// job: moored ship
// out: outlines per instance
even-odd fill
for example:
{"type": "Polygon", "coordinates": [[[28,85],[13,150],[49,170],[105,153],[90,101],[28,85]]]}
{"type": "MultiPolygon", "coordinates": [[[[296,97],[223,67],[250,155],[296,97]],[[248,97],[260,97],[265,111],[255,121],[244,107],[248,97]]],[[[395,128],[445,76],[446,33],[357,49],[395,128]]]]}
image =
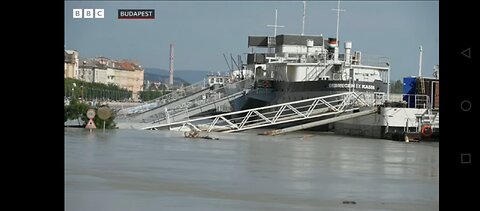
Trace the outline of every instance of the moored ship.
{"type": "Polygon", "coordinates": [[[336,38],[325,39],[321,36],[289,35],[279,35],[275,37],[261,36],[248,36],[248,45],[252,50],[247,56],[247,62],[237,74],[241,74],[241,78],[250,78],[254,80],[253,85],[245,97],[236,100],[231,104],[235,110],[240,110],[258,107],[328,95],[352,91],[360,92],[372,96],[380,94],[388,98],[389,65],[387,57],[363,58],[361,51],[352,51],[352,42],[348,41],[344,43],[344,53],[340,53],[336,38]],[[267,53],[256,53],[252,51],[257,48],[267,49],[267,53]]]}

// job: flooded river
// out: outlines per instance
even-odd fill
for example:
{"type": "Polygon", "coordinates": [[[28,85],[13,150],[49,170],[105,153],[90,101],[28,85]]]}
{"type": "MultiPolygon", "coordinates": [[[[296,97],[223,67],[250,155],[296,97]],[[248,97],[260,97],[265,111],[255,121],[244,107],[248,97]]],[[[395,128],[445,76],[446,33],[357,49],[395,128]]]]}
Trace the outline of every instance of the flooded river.
{"type": "Polygon", "coordinates": [[[439,210],[439,143],[407,143],[385,140],[347,137],[327,133],[301,132],[272,137],[258,135],[254,132],[231,134],[211,134],[220,140],[185,139],[182,133],[166,131],[111,130],[103,134],[100,129],[90,134],[86,129],[65,128],[65,211],[79,211],[176,210],[214,211],[219,210],[383,210],[439,210]]]}

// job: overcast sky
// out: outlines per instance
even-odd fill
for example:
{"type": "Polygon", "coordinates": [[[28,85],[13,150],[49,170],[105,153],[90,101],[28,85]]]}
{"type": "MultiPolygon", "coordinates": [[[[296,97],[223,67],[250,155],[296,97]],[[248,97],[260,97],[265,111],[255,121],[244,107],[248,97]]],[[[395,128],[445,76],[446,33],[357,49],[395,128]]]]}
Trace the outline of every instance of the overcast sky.
{"type": "MultiPolygon", "coordinates": [[[[97,1],[93,2],[77,1],[65,1],[65,48],[78,50],[81,58],[88,57],[103,56],[114,59],[130,59],[138,61],[144,67],[168,69],[169,61],[169,43],[175,44],[175,70],[185,70],[228,71],[222,54],[233,55],[243,54],[250,51],[247,47],[247,36],[252,35],[273,35],[273,29],[265,26],[274,23],[275,9],[278,9],[278,24],[286,27],[277,29],[277,34],[300,34],[302,26],[303,1],[182,1],[178,2],[160,1],[97,1]],[[155,9],[155,20],[118,20],[117,9],[155,9]],[[73,19],[72,9],[99,8],[105,9],[105,19],[73,19]]],[[[400,79],[405,76],[418,75],[419,45],[423,46],[423,76],[432,76],[433,66],[439,63],[439,1],[341,1],[341,8],[347,11],[340,14],[339,39],[343,53],[344,41],[348,40],[353,42],[353,51],[361,51],[363,55],[389,56],[392,71],[391,79],[400,79]]],[[[326,37],[335,37],[336,29],[336,12],[330,10],[337,7],[337,1],[307,1],[305,35],[317,35],[322,34],[326,37]]]]}

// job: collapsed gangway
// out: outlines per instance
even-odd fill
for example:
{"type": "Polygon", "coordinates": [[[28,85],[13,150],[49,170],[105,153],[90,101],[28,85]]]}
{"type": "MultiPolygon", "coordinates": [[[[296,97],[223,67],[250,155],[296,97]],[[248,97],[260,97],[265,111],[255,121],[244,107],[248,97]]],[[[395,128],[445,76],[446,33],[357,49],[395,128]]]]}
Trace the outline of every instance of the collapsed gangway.
{"type": "Polygon", "coordinates": [[[226,112],[230,111],[230,102],[245,95],[248,91],[252,83],[252,79],[246,79],[237,82],[220,86],[215,85],[210,87],[205,88],[195,92],[190,92],[190,95],[185,95],[174,100],[171,100],[166,103],[158,103],[156,106],[152,106],[148,109],[125,116],[119,115],[119,119],[118,124],[119,128],[140,128],[157,124],[167,123],[170,121],[180,121],[208,111],[221,111],[226,112]]]}
{"type": "Polygon", "coordinates": [[[152,124],[156,124],[167,123],[171,121],[180,121],[199,114],[209,111],[216,110],[221,110],[221,106],[228,105],[232,101],[243,96],[248,92],[245,91],[241,91],[234,93],[227,96],[216,99],[200,104],[190,107],[179,108],[175,109],[169,110],[165,108],[165,110],[162,114],[162,116],[158,115],[149,121],[153,120],[152,124]]]}
{"type": "Polygon", "coordinates": [[[139,113],[140,114],[148,115],[147,111],[151,111],[166,105],[177,102],[181,99],[186,99],[190,97],[198,97],[198,94],[202,94],[209,90],[209,88],[203,80],[198,82],[190,85],[180,89],[176,90],[152,100],[143,103],[139,105],[123,109],[118,112],[119,115],[127,115],[135,117],[139,117],[139,113]]]}
{"type": "Polygon", "coordinates": [[[249,87],[252,82],[252,79],[245,79],[231,84],[226,84],[223,86],[215,85],[211,86],[207,86],[201,81],[181,89],[177,90],[153,100],[146,102],[141,105],[120,110],[118,114],[120,117],[125,116],[131,120],[143,120],[143,122],[149,122],[148,119],[153,117],[158,119],[158,114],[164,112],[165,108],[170,109],[174,112],[176,110],[183,110],[187,107],[193,104],[197,105],[210,103],[226,96],[236,94],[234,93],[239,93],[249,87]]]}
{"type": "MultiPolygon", "coordinates": [[[[168,128],[179,131],[188,131],[192,130],[212,132],[212,131],[229,133],[282,124],[290,123],[295,126],[304,125],[298,129],[304,129],[316,124],[309,125],[299,121],[334,118],[326,122],[329,123],[355,117],[361,115],[367,115],[376,111],[376,106],[384,103],[384,97],[383,93],[368,93],[347,92],[336,94],[274,105],[245,110],[198,118],[194,119],[155,125],[144,127],[141,129],[150,130],[154,130],[164,128],[168,128]]],[[[274,133],[279,134],[281,130],[274,133]]]]}

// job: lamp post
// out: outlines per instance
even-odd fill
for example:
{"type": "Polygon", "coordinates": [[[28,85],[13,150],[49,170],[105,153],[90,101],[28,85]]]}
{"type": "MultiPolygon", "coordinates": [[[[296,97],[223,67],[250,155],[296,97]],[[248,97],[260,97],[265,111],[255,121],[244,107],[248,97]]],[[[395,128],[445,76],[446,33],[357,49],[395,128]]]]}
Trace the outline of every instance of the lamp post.
{"type": "Polygon", "coordinates": [[[71,96],[73,100],[75,98],[74,93],[74,88],[76,87],[76,83],[73,83],[72,92],[72,96],[71,96]]]}
{"type": "Polygon", "coordinates": [[[84,59],[83,63],[82,72],[82,81],[85,80],[85,68],[86,62],[84,59]]]}

